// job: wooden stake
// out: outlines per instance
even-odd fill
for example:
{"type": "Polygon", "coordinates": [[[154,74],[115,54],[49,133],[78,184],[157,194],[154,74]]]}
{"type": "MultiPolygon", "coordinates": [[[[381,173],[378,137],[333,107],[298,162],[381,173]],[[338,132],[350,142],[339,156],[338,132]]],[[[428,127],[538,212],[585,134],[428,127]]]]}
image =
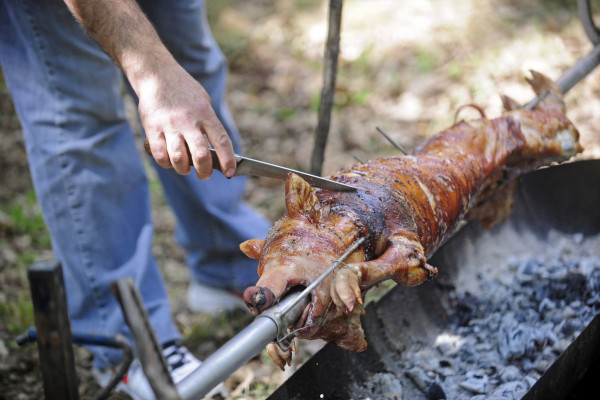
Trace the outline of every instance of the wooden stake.
{"type": "Polygon", "coordinates": [[[76,400],[79,398],[75,365],[72,343],[72,336],[61,265],[56,260],[36,262],[29,268],[28,273],[33,305],[41,370],[44,383],[44,394],[46,399],[76,400]]]}
{"type": "Polygon", "coordinates": [[[311,162],[311,174],[321,176],[325,150],[329,131],[332,106],[335,89],[338,61],[342,10],[343,0],[330,0],[329,9],[328,33],[323,73],[323,85],[321,93],[321,98],[318,117],[318,125],[316,131],[312,157],[311,162]]]}

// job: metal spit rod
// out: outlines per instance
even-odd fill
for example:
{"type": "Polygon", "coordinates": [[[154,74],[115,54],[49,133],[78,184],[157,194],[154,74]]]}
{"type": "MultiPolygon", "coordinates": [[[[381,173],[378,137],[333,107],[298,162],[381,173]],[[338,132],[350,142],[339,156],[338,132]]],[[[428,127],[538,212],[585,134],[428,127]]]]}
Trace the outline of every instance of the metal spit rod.
{"type": "Polygon", "coordinates": [[[565,94],[576,84],[589,74],[594,68],[600,64],[600,45],[596,45],[586,56],[580,59],[569,69],[563,73],[557,82],[563,94],[565,94]]]}
{"type": "Polygon", "coordinates": [[[591,72],[596,66],[600,64],[600,31],[594,21],[590,4],[590,0],[578,0],[578,10],[579,16],[586,34],[595,48],[583,58],[577,61],[575,65],[563,73],[557,82],[563,94],[565,94],[576,84],[591,72]]]}
{"type": "MultiPolygon", "coordinates": [[[[600,64],[600,31],[594,22],[591,12],[591,8],[589,0],[578,0],[578,10],[580,19],[587,35],[594,47],[589,53],[579,60],[570,68],[564,72],[562,74],[557,81],[557,83],[563,95],[565,94],[584,78],[600,64]]],[[[533,109],[537,104],[545,95],[540,95],[527,104],[524,108],[529,109],[533,109]]]]}
{"type": "Polygon", "coordinates": [[[204,360],[198,368],[176,385],[180,395],[184,400],[200,399],[231,374],[263,349],[297,320],[308,303],[308,297],[304,297],[301,301],[295,302],[300,296],[300,292],[293,292],[288,295],[276,305],[266,310],[249,325],[210,356],[204,360]],[[282,314],[294,301],[296,305],[282,314]]]}

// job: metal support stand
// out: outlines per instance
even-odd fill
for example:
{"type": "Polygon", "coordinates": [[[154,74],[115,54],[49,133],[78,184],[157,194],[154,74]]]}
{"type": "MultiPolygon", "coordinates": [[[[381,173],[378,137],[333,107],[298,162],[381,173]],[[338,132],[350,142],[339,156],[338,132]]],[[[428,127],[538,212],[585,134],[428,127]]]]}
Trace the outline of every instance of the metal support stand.
{"type": "Polygon", "coordinates": [[[160,346],[157,340],[149,321],[148,315],[138,290],[132,278],[124,278],[112,283],[112,289],[120,304],[126,321],[131,331],[134,340],[137,358],[139,359],[145,374],[157,398],[163,400],[179,400],[181,399],[176,389],[160,346]]]}
{"type": "Polygon", "coordinates": [[[36,328],[38,333],[37,339],[40,362],[44,384],[44,393],[46,399],[78,400],[77,382],[72,344],[72,339],[61,265],[55,261],[46,261],[33,264],[28,271],[28,276],[30,284],[36,328]]]}

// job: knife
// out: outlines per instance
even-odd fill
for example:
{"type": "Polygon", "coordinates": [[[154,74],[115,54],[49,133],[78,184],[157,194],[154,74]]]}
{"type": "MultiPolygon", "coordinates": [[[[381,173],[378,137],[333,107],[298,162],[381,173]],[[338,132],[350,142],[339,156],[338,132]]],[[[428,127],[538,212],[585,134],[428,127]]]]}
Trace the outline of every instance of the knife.
{"type": "MultiPolygon", "coordinates": [[[[311,185],[320,188],[335,191],[345,192],[356,191],[355,187],[328,179],[277,165],[245,157],[235,154],[236,162],[236,171],[233,176],[246,175],[265,177],[283,180],[287,179],[289,173],[297,174],[305,180],[311,185]]],[[[213,169],[221,171],[220,163],[215,149],[210,148],[213,164],[213,169]]]]}
{"type": "MultiPolygon", "coordinates": [[[[261,161],[245,157],[235,154],[236,164],[236,171],[233,176],[248,175],[272,178],[282,180],[286,180],[290,172],[299,175],[311,185],[319,188],[342,192],[349,192],[358,190],[355,187],[328,179],[292,169],[261,161]]],[[[210,148],[210,151],[212,159],[213,169],[223,172],[221,169],[219,160],[215,149],[210,148]]],[[[148,155],[152,155],[147,139],[144,144],[145,149],[148,155]]]]}

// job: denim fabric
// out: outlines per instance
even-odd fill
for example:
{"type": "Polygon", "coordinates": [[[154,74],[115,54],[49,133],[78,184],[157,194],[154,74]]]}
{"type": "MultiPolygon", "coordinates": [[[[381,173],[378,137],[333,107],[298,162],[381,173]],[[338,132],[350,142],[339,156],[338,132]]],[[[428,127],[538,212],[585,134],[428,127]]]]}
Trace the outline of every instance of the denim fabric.
{"type": "MultiPolygon", "coordinates": [[[[55,257],[62,263],[73,330],[129,334],[120,309],[109,289],[110,282],[125,276],[133,277],[142,295],[158,339],[162,343],[179,338],[179,334],[172,320],[166,291],[151,250],[153,235],[147,179],[124,110],[122,95],[122,75],[110,59],[83,30],[61,0],[0,0],[0,61],[22,125],[33,182],[52,241],[55,257]]],[[[193,173],[184,177],[156,166],[168,200],[178,219],[176,237],[186,250],[192,277],[205,284],[239,291],[257,281],[256,262],[243,256],[237,247],[245,239],[266,236],[269,223],[243,203],[244,178],[225,179],[218,171],[209,181],[199,181],[193,173]]],[[[205,17],[203,1],[147,0],[139,2],[157,29],[161,38],[181,64],[204,86],[211,96],[214,108],[232,138],[236,151],[240,152],[239,137],[223,98],[226,74],[225,59],[212,37],[205,17]]],[[[92,348],[97,368],[113,365],[120,361],[119,352],[101,348],[92,348]]]]}

